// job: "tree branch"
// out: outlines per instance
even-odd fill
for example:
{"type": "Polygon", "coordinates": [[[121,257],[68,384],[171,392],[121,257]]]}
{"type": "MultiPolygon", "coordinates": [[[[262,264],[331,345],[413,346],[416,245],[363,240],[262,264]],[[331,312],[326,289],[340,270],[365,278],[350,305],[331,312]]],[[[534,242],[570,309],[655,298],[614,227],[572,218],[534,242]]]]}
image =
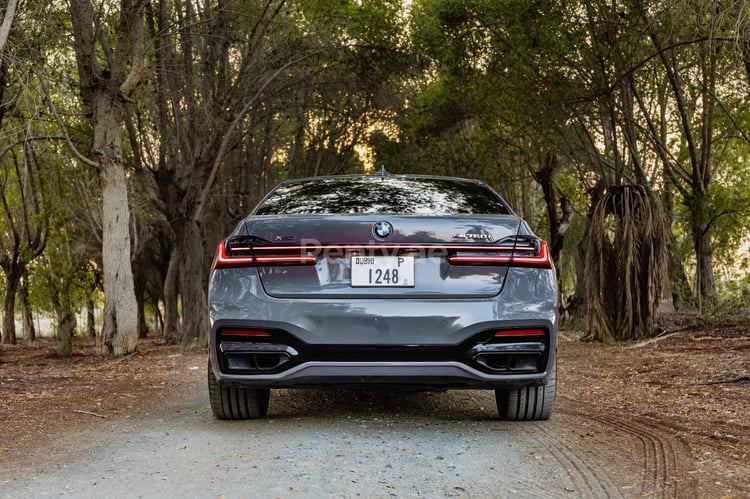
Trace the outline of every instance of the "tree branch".
{"type": "Polygon", "coordinates": [[[85,164],[98,170],[101,168],[99,163],[88,158],[79,151],[68,134],[67,128],[59,114],[48,88],[46,79],[40,73],[38,67],[36,70],[38,80],[46,98],[46,100],[60,128],[63,132],[65,140],[68,145],[76,157],[85,164]]]}
{"type": "Polygon", "coordinates": [[[2,25],[0,25],[0,53],[2,53],[7,42],[10,32],[12,24],[14,20],[17,0],[9,0],[6,9],[2,25]]]}

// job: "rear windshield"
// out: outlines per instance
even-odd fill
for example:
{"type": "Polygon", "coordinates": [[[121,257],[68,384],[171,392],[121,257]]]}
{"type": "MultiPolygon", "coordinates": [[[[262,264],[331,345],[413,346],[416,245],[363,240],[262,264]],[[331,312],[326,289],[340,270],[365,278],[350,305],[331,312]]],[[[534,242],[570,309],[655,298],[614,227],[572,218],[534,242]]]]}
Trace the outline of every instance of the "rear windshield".
{"type": "Polygon", "coordinates": [[[482,214],[512,214],[501,198],[484,184],[473,181],[446,178],[394,177],[374,177],[345,177],[312,179],[282,184],[270,193],[255,210],[255,215],[380,214],[436,215],[440,216],[482,214]]]}

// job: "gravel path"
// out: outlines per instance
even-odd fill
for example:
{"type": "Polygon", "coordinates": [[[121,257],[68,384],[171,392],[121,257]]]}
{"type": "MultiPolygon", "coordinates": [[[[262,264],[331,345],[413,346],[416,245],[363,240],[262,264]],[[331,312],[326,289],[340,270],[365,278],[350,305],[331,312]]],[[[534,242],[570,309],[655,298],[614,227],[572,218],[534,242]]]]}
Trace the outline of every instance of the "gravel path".
{"type": "Polygon", "coordinates": [[[47,450],[43,465],[7,477],[0,467],[0,497],[217,497],[222,498],[289,497],[525,497],[642,497],[651,493],[648,480],[641,479],[643,458],[633,436],[586,432],[590,422],[561,412],[545,422],[517,423],[497,421],[492,391],[454,391],[434,393],[366,392],[346,390],[274,390],[267,420],[233,422],[214,420],[208,407],[207,394],[204,388],[188,394],[167,397],[158,409],[120,420],[109,420],[67,438],[47,450]],[[609,439],[609,451],[596,440],[609,439]]]}

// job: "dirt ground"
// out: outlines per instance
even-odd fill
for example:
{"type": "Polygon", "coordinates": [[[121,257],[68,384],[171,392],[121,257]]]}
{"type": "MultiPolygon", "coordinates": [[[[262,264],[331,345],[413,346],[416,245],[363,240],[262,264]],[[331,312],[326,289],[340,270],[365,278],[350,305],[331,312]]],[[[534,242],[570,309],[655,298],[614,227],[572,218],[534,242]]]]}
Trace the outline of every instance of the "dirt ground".
{"type": "MultiPolygon", "coordinates": [[[[702,322],[690,316],[672,314],[660,320],[666,333],[653,340],[606,345],[580,341],[579,333],[563,330],[559,346],[558,395],[556,413],[584,416],[587,424],[571,430],[580,436],[580,447],[599,445],[610,427],[634,436],[644,446],[644,474],[651,474],[654,481],[679,481],[695,492],[695,497],[750,498],[750,323],[745,320],[702,322]]],[[[157,339],[141,340],[136,354],[116,359],[98,356],[92,343],[79,344],[72,358],[57,358],[53,340],[39,340],[32,345],[0,346],[0,418],[3,438],[0,438],[0,460],[23,468],[29,449],[39,449],[57,437],[110,420],[128,418],[158,404],[161,399],[196,390],[204,384],[206,352],[180,352],[177,346],[164,344],[157,339]],[[195,372],[187,379],[175,373],[195,372]]]]}

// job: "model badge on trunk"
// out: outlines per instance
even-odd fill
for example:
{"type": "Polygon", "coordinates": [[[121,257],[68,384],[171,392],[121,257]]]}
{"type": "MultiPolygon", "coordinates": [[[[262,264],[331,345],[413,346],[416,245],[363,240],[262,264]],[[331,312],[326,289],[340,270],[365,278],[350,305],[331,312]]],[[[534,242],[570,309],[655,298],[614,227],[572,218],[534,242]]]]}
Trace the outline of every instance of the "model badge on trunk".
{"type": "Polygon", "coordinates": [[[471,240],[488,241],[492,241],[493,239],[492,235],[483,231],[482,233],[457,233],[452,236],[452,239],[457,240],[471,240]]]}

